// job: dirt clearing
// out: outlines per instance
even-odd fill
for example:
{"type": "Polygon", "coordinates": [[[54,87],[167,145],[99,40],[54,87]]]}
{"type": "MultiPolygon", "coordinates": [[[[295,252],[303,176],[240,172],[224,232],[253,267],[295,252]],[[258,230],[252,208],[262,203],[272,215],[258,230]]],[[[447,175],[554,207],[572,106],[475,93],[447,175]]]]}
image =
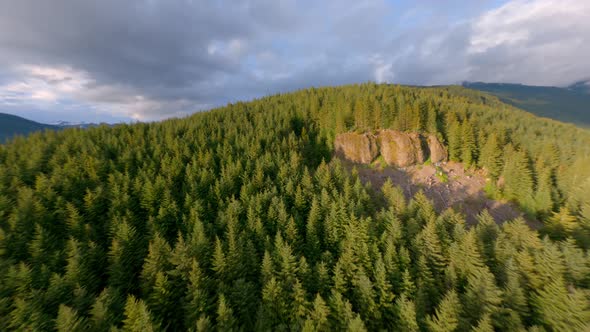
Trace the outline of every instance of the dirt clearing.
{"type": "Polygon", "coordinates": [[[360,177],[364,183],[370,182],[373,188],[378,189],[390,178],[392,183],[400,187],[408,199],[420,190],[432,201],[437,212],[452,208],[463,213],[468,224],[477,223],[476,216],[486,208],[498,224],[520,217],[524,217],[530,227],[536,229],[540,228],[541,223],[535,220],[528,220],[524,215],[513,203],[493,200],[488,198],[484,190],[487,180],[482,170],[465,170],[462,164],[453,162],[440,163],[436,165],[419,165],[402,168],[382,167],[376,164],[370,165],[360,165],[345,161],[341,161],[349,170],[356,166],[360,177]]]}

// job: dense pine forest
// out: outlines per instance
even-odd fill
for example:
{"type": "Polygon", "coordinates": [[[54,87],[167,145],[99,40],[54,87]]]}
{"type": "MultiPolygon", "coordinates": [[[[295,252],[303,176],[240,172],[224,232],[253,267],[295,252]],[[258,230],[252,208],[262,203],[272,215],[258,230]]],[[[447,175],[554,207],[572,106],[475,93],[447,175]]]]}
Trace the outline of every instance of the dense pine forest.
{"type": "Polygon", "coordinates": [[[0,330],[34,331],[381,331],[582,331],[590,329],[590,131],[537,117],[501,103],[497,98],[459,87],[421,88],[371,84],[310,89],[232,105],[184,118],[161,122],[38,133],[0,146],[0,330]],[[388,182],[381,188],[371,188],[333,156],[333,141],[338,132],[369,131],[381,128],[436,134],[448,148],[450,159],[487,172],[489,196],[518,204],[528,217],[543,221],[544,228],[532,231],[521,218],[498,225],[486,211],[480,212],[478,225],[467,227],[464,216],[450,209],[438,214],[422,192],[407,200],[395,183],[388,182]]]}

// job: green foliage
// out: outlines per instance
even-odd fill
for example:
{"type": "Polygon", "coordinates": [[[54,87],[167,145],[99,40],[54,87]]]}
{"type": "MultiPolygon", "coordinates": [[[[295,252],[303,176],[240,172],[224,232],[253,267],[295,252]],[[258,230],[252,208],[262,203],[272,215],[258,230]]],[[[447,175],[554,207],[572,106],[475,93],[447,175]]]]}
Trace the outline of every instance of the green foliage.
{"type": "Polygon", "coordinates": [[[538,295],[534,296],[533,301],[539,315],[539,322],[543,325],[552,330],[559,331],[578,331],[590,329],[590,304],[587,297],[583,292],[574,288],[568,290],[561,279],[559,278],[548,284],[538,292],[538,295]]]}
{"type": "Polygon", "coordinates": [[[447,293],[438,306],[434,316],[427,318],[427,322],[428,330],[434,332],[452,332],[457,328],[459,321],[459,314],[461,310],[459,299],[457,294],[453,289],[447,293]]]}
{"type": "Polygon", "coordinates": [[[464,121],[461,127],[461,159],[464,164],[466,168],[468,168],[475,164],[477,152],[476,151],[476,144],[474,132],[474,124],[468,121],[464,121]]]}
{"type": "Polygon", "coordinates": [[[529,164],[528,157],[524,151],[515,151],[508,149],[504,158],[506,162],[503,173],[504,181],[504,185],[503,189],[504,195],[507,199],[513,200],[521,203],[526,212],[531,213],[534,211],[533,202],[533,191],[534,185],[532,173],[529,164]]]}
{"type": "Polygon", "coordinates": [[[143,331],[150,332],[158,330],[158,326],[153,323],[150,312],[145,304],[142,300],[137,300],[134,296],[129,296],[126,303],[125,308],[125,318],[123,321],[123,331],[130,332],[138,332],[143,331]]]}
{"type": "Polygon", "coordinates": [[[398,318],[398,323],[397,327],[403,331],[410,331],[412,332],[420,330],[417,321],[415,303],[404,296],[403,294],[396,302],[396,306],[398,318]]]}
{"type": "Polygon", "coordinates": [[[252,331],[364,331],[397,330],[411,331],[526,330],[568,330],[567,324],[582,331],[588,319],[590,204],[588,197],[590,169],[590,134],[582,130],[533,117],[486,96],[458,88],[415,88],[385,85],[364,85],[304,90],[231,105],[183,119],[31,135],[0,147],[0,330],[252,331]],[[375,130],[383,127],[432,133],[447,141],[451,159],[488,170],[490,191],[513,201],[544,221],[543,240],[520,219],[498,227],[489,213],[481,213],[478,226],[468,228],[462,216],[451,210],[439,213],[422,191],[408,198],[397,184],[387,180],[381,188],[371,189],[332,156],[331,144],[337,132],[375,130]]]}
{"type": "Polygon", "coordinates": [[[481,150],[480,160],[480,165],[487,171],[490,178],[494,181],[496,181],[500,175],[502,171],[502,151],[500,148],[498,140],[496,133],[492,133],[487,139],[483,146],[481,150]]]}
{"type": "Polygon", "coordinates": [[[441,183],[446,183],[449,181],[448,174],[442,170],[442,168],[437,166],[435,169],[435,174],[441,183]]]}
{"type": "Polygon", "coordinates": [[[64,305],[60,305],[57,316],[56,321],[56,330],[61,332],[80,331],[85,331],[88,329],[88,325],[85,319],[79,317],[76,311],[64,305]]]}

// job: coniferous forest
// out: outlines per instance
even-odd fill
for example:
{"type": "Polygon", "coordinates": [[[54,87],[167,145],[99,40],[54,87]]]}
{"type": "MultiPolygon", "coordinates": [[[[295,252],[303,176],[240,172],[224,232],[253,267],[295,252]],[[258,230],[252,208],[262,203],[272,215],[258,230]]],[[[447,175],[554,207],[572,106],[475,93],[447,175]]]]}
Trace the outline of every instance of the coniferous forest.
{"type": "Polygon", "coordinates": [[[0,145],[0,330],[36,331],[474,331],[586,331],[590,327],[590,131],[534,116],[504,104],[494,97],[458,87],[422,88],[369,84],[311,89],[234,104],[186,118],[161,122],[38,133],[0,145]],[[488,195],[516,203],[528,217],[543,221],[543,228],[534,231],[521,218],[498,225],[486,211],[481,212],[476,226],[467,226],[463,215],[450,209],[439,214],[421,191],[408,200],[397,185],[388,181],[381,189],[362,183],[356,171],[349,172],[333,154],[334,135],[349,131],[364,132],[381,128],[436,134],[449,150],[450,159],[488,172],[488,195]]]}

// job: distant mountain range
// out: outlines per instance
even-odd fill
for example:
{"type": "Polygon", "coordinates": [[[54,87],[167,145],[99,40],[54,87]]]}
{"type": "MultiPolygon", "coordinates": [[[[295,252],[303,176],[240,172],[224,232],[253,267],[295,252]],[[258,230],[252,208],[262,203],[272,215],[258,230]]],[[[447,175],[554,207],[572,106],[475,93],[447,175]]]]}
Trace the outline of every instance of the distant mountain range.
{"type": "Polygon", "coordinates": [[[0,143],[2,143],[13,137],[17,135],[26,135],[32,132],[45,130],[46,129],[59,129],[59,127],[53,125],[43,124],[30,120],[14,115],[10,114],[0,113],[0,143]]]}
{"type": "Polygon", "coordinates": [[[573,84],[567,87],[567,89],[572,91],[579,92],[583,93],[590,94],[590,80],[583,80],[585,81],[580,81],[573,84]]]}
{"type": "Polygon", "coordinates": [[[26,119],[12,114],[0,113],[0,143],[3,143],[17,135],[27,135],[35,131],[50,130],[58,130],[68,128],[87,128],[97,126],[100,124],[81,122],[83,123],[75,123],[63,121],[56,122],[55,124],[45,124],[26,119]]]}
{"type": "Polygon", "coordinates": [[[73,122],[63,121],[59,121],[52,125],[59,127],[60,128],[83,128],[81,129],[89,128],[101,125],[101,124],[82,122],[73,122]]]}
{"type": "Polygon", "coordinates": [[[466,82],[462,85],[467,88],[489,93],[496,96],[502,101],[539,116],[550,118],[560,121],[572,123],[582,127],[590,128],[590,80],[577,82],[567,87],[532,86],[517,84],[470,82],[466,82]]]}

